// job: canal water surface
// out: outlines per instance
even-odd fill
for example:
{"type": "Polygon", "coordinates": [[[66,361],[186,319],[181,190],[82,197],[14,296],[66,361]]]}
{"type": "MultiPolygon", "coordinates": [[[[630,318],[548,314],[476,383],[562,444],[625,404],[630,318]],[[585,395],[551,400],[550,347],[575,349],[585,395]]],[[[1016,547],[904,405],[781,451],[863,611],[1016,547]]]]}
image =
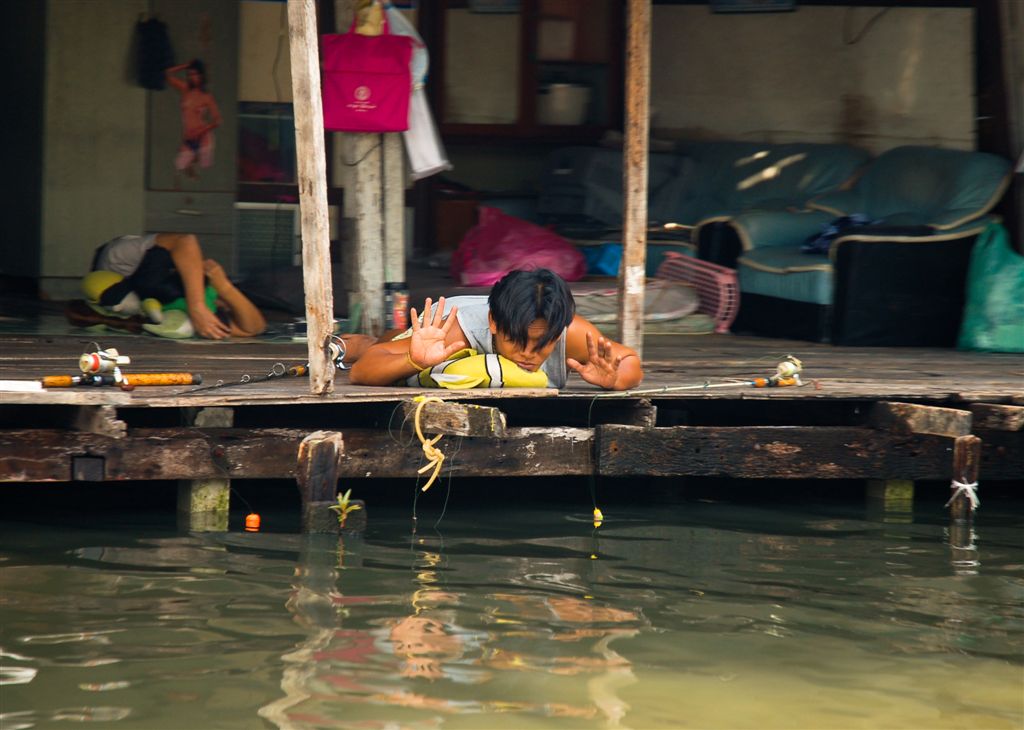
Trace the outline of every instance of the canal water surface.
{"type": "Polygon", "coordinates": [[[940,500],[914,506],[857,501],[725,503],[701,499],[665,498],[638,504],[624,498],[606,506],[604,524],[595,529],[589,505],[503,499],[497,504],[459,501],[458,484],[442,518],[443,484],[419,500],[414,524],[409,503],[372,508],[365,536],[305,538],[295,529],[293,509],[263,514],[264,532],[242,532],[241,513],[232,515],[232,532],[218,534],[181,532],[165,514],[8,514],[0,529],[0,724],[3,730],[86,726],[123,729],[308,728],[396,729],[473,728],[1024,728],[1024,561],[1022,503],[1006,500],[983,505],[973,532],[952,542],[940,500]]]}

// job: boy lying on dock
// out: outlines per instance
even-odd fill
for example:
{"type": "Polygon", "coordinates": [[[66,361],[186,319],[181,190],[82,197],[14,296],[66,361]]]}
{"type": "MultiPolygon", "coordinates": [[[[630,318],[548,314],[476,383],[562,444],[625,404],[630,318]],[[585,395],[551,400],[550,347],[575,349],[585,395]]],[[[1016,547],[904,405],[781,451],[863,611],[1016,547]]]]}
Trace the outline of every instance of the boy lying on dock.
{"type": "Polygon", "coordinates": [[[529,373],[544,372],[550,387],[564,388],[568,369],[574,370],[588,383],[610,390],[624,390],[636,387],[644,377],[639,355],[630,348],[602,336],[594,325],[576,314],[574,298],[565,281],[548,269],[531,271],[513,271],[496,283],[488,296],[441,297],[433,307],[430,297],[425,301],[423,319],[418,318],[416,308],[411,309],[412,328],[390,340],[376,342],[359,355],[350,372],[352,384],[385,386],[396,384],[447,361],[467,347],[479,353],[500,355],[529,373]]]}

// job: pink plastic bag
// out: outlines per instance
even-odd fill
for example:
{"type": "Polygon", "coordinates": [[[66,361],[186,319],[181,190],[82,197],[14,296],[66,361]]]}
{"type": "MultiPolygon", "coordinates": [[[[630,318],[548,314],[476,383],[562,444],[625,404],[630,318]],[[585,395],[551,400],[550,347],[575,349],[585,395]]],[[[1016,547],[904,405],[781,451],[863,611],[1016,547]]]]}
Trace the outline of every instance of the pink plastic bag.
{"type": "Polygon", "coordinates": [[[495,207],[479,206],[479,224],[467,232],[452,257],[451,274],[462,286],[491,286],[512,270],[550,269],[567,281],[581,280],[587,271],[584,256],[567,240],[550,230],[507,214],[495,207]]]}

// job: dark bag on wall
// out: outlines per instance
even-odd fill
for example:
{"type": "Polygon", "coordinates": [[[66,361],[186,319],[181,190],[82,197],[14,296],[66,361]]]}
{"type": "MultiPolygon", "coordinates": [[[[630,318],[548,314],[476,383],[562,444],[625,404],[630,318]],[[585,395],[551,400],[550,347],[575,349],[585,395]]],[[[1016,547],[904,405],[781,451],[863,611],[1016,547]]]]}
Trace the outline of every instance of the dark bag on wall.
{"type": "Polygon", "coordinates": [[[385,16],[382,35],[371,36],[355,33],[355,20],[347,33],[321,36],[322,93],[325,129],[332,131],[355,132],[399,132],[408,129],[409,105],[412,89],[410,66],[413,40],[407,36],[390,34],[385,16]]]}
{"type": "Polygon", "coordinates": [[[163,90],[166,84],[165,69],[174,65],[174,56],[166,24],[156,18],[140,21],[136,25],[137,63],[137,82],[141,87],[152,90],[163,90]]]}

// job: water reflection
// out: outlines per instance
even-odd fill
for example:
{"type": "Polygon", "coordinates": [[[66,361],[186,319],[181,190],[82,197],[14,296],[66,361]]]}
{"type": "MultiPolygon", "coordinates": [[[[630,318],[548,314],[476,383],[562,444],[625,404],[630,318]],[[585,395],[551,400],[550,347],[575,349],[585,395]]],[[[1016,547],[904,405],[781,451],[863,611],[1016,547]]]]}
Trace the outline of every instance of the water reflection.
{"type": "Polygon", "coordinates": [[[366,539],[270,534],[127,536],[119,533],[69,532],[57,536],[7,529],[0,559],[0,674],[3,730],[90,721],[121,728],[353,728],[708,727],[1019,727],[1024,720],[1020,688],[1024,678],[1024,561],[1019,515],[977,525],[960,537],[942,521],[863,519],[863,512],[802,514],[686,504],[677,509],[611,514],[596,534],[584,515],[566,518],[541,509],[508,515],[498,523],[486,514],[448,515],[444,536],[409,535],[407,521],[376,518],[366,539]]]}

